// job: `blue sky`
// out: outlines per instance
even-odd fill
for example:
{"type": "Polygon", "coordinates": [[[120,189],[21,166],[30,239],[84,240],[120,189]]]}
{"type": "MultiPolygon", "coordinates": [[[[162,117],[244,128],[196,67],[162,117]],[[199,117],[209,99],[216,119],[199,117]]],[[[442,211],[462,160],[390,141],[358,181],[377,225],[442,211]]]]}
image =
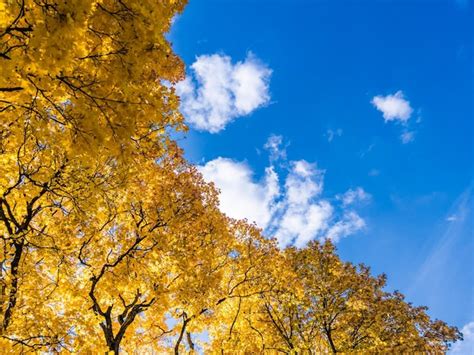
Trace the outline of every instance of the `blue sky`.
{"type": "Polygon", "coordinates": [[[222,191],[221,206],[230,216],[255,220],[269,235],[277,236],[281,245],[295,244],[301,246],[311,239],[331,238],[335,241],[342,259],[370,265],[375,273],[387,272],[389,289],[399,289],[413,304],[429,306],[431,315],[464,329],[470,339],[456,349],[466,354],[473,341],[474,323],[473,158],[473,73],[474,19],[472,2],[459,0],[365,1],[224,1],[191,0],[184,13],[177,19],[169,36],[174,48],[187,64],[188,78],[177,86],[191,131],[179,140],[189,159],[199,165],[206,179],[214,181],[222,191]]]}

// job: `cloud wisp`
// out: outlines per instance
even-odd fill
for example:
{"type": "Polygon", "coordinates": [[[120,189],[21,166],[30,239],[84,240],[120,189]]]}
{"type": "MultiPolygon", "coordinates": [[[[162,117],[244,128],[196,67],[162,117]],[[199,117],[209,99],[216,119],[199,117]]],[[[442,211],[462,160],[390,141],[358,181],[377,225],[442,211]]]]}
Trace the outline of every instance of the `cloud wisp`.
{"type": "Polygon", "coordinates": [[[415,132],[413,131],[404,131],[400,136],[400,140],[401,140],[403,144],[407,144],[414,141],[415,139],[415,132]]]}
{"type": "Polygon", "coordinates": [[[340,239],[364,228],[366,223],[355,210],[356,203],[368,200],[370,195],[361,188],[351,189],[346,192],[331,199],[323,197],[324,179],[324,170],[319,169],[316,164],[303,160],[286,161],[278,173],[274,164],[276,156],[282,157],[281,151],[284,151],[282,140],[271,136],[266,145],[270,148],[270,165],[265,170],[264,176],[259,181],[254,178],[255,173],[247,163],[220,157],[204,164],[199,169],[207,181],[213,182],[220,191],[220,207],[222,211],[231,217],[239,219],[246,219],[257,224],[262,229],[266,235],[276,237],[280,246],[285,247],[291,245],[302,247],[311,240],[328,238],[336,242],[340,239]]]}
{"type": "Polygon", "coordinates": [[[366,192],[365,190],[360,187],[356,187],[358,188],[347,190],[344,194],[338,195],[336,197],[337,199],[342,201],[343,206],[349,206],[358,203],[362,203],[367,202],[371,199],[371,195],[366,192]]]}
{"type": "Polygon", "coordinates": [[[429,278],[430,275],[434,275],[442,269],[445,262],[454,256],[456,252],[456,244],[462,239],[464,235],[463,231],[469,227],[470,219],[472,212],[472,203],[474,198],[473,193],[473,187],[469,186],[458,197],[444,219],[446,223],[444,225],[444,230],[438,240],[433,244],[432,249],[416,273],[417,277],[413,286],[418,288],[418,284],[429,278]]]}
{"type": "Polygon", "coordinates": [[[190,72],[187,78],[176,85],[176,90],[181,99],[181,109],[188,123],[195,129],[212,133],[216,133],[224,129],[231,122],[240,117],[247,116],[257,109],[267,104],[270,100],[269,85],[270,77],[272,72],[270,68],[259,60],[255,55],[249,53],[245,59],[234,64],[230,56],[215,54],[198,56],[195,61],[190,67],[190,72]]]}
{"type": "Polygon", "coordinates": [[[327,141],[330,142],[332,142],[333,141],[335,137],[341,137],[343,133],[343,130],[340,128],[339,128],[335,130],[331,129],[328,129],[326,132],[327,141]]]}
{"type": "Polygon", "coordinates": [[[283,138],[281,135],[277,135],[271,134],[273,135],[270,135],[265,144],[264,147],[268,152],[270,156],[269,156],[271,161],[283,160],[284,162],[287,158],[287,154],[286,149],[287,148],[289,144],[284,144],[283,142],[283,138]]]}

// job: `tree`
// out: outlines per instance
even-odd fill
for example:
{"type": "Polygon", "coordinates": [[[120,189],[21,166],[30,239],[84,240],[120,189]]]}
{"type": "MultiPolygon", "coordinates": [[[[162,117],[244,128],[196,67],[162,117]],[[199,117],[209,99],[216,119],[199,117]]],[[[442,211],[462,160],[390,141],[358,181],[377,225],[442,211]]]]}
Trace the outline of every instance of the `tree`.
{"type": "Polygon", "coordinates": [[[75,238],[87,237],[78,228],[94,215],[112,216],[115,196],[123,194],[142,161],[179,153],[173,148],[166,132],[169,127],[183,128],[173,89],[163,84],[163,80],[174,82],[183,77],[183,70],[180,60],[172,52],[164,36],[174,15],[182,9],[183,1],[162,2],[84,1],[1,1],[0,32],[0,162],[2,169],[0,180],[0,232],[2,236],[2,282],[0,296],[1,332],[4,337],[27,346],[53,345],[62,343],[56,333],[65,333],[43,322],[43,328],[33,331],[40,319],[51,320],[58,311],[51,308],[53,290],[58,293],[59,278],[63,273],[69,251],[75,247],[75,238]],[[34,314],[35,327],[25,326],[26,314],[34,310],[43,310],[44,314],[34,314]],[[29,336],[18,337],[25,330],[29,336]],[[14,319],[22,321],[15,326],[14,319]]]}
{"type": "Polygon", "coordinates": [[[444,351],[447,344],[460,338],[457,329],[429,318],[424,309],[411,306],[401,294],[384,292],[385,277],[371,277],[368,267],[340,262],[331,244],[311,243],[307,248],[279,250],[274,240],[265,238],[255,226],[228,218],[218,210],[218,193],[212,185],[205,183],[196,168],[187,163],[169,132],[186,129],[172,84],[184,78],[184,68],[165,37],[174,16],[184,9],[185,1],[119,0],[0,0],[0,348],[4,354],[34,351],[65,352],[191,352],[200,348],[213,352],[276,352],[293,353],[369,351],[444,351]]]}
{"type": "Polygon", "coordinates": [[[432,321],[426,313],[426,307],[415,307],[404,301],[403,295],[398,292],[391,293],[383,290],[386,279],[384,275],[372,277],[369,268],[363,265],[356,266],[341,261],[335,253],[335,248],[329,240],[323,244],[312,242],[304,249],[287,248],[284,252],[285,264],[281,264],[283,268],[276,272],[275,288],[245,305],[246,309],[238,327],[241,327],[241,339],[238,332],[234,333],[233,348],[244,346],[245,351],[257,352],[272,351],[284,353],[393,353],[442,353],[446,351],[449,343],[458,340],[461,335],[456,328],[447,326],[443,321],[432,321]],[[253,340],[249,345],[247,339],[253,340]]]}

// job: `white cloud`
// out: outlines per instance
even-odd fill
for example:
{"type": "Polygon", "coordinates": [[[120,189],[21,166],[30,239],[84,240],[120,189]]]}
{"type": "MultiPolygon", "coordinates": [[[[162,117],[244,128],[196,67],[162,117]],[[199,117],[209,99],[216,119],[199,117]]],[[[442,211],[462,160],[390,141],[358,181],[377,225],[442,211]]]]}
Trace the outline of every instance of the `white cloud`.
{"type": "Polygon", "coordinates": [[[317,169],[316,165],[303,160],[291,162],[291,167],[286,179],[284,189],[284,197],[280,205],[280,215],[274,220],[274,224],[270,227],[270,231],[277,239],[282,247],[292,244],[301,247],[327,229],[328,224],[333,214],[333,208],[329,202],[320,198],[323,188],[323,171],[317,169]]]}
{"type": "Polygon", "coordinates": [[[447,220],[445,221],[452,222],[458,221],[458,216],[454,214],[449,216],[445,219],[447,220]]]}
{"type": "Polygon", "coordinates": [[[271,161],[274,161],[282,159],[282,160],[286,160],[287,155],[286,150],[287,145],[283,146],[283,137],[280,135],[270,135],[266,142],[264,146],[265,149],[269,152],[271,161]]]}
{"type": "Polygon", "coordinates": [[[413,131],[404,131],[400,136],[400,138],[403,144],[407,144],[414,141],[415,137],[415,132],[413,131]]]}
{"type": "Polygon", "coordinates": [[[357,189],[351,189],[347,190],[344,194],[340,195],[337,196],[337,199],[342,201],[342,202],[344,206],[348,206],[357,203],[363,202],[367,202],[371,197],[371,195],[366,192],[363,188],[359,187],[355,188],[357,189]]]}
{"type": "Polygon", "coordinates": [[[335,223],[327,232],[326,237],[327,238],[335,242],[339,241],[340,238],[345,237],[365,227],[365,222],[356,212],[352,211],[346,211],[343,216],[342,219],[335,223]]]}
{"type": "Polygon", "coordinates": [[[250,53],[244,61],[240,61],[234,64],[229,56],[215,54],[199,56],[191,66],[191,75],[176,85],[176,90],[181,99],[181,109],[188,122],[197,129],[216,133],[224,129],[227,124],[239,117],[246,116],[269,102],[270,98],[269,89],[269,82],[272,71],[252,54],[250,53]]]}
{"type": "Polygon", "coordinates": [[[328,142],[332,142],[333,141],[335,137],[339,137],[342,136],[343,130],[339,128],[336,130],[328,129],[326,133],[327,138],[328,142]]]}
{"type": "Polygon", "coordinates": [[[220,207],[222,211],[231,217],[239,219],[247,218],[250,222],[254,222],[265,231],[266,235],[276,237],[281,247],[285,247],[292,244],[298,247],[302,247],[309,241],[316,238],[329,238],[336,241],[343,237],[362,229],[365,225],[364,220],[349,206],[359,200],[366,200],[369,195],[361,188],[350,190],[343,195],[347,203],[343,203],[339,206],[335,206],[326,199],[322,197],[324,181],[324,171],[317,168],[317,166],[304,160],[290,161],[287,168],[278,175],[273,166],[267,167],[265,171],[264,178],[260,181],[255,181],[252,169],[245,163],[223,158],[218,158],[207,163],[199,168],[206,180],[214,182],[221,192],[220,199],[220,207]],[[280,180],[282,173],[286,173],[285,177],[280,180]]]}
{"type": "Polygon", "coordinates": [[[399,121],[403,123],[407,122],[411,116],[413,112],[410,102],[405,99],[402,91],[397,91],[394,95],[380,96],[375,96],[371,102],[378,110],[382,112],[385,122],[392,121],[399,121]]]}
{"type": "Polygon", "coordinates": [[[293,244],[298,247],[303,247],[308,242],[319,235],[328,228],[328,224],[333,214],[333,208],[329,202],[322,200],[323,201],[298,205],[290,205],[287,209],[279,222],[274,235],[277,239],[281,248],[293,244]]]}
{"type": "Polygon", "coordinates": [[[288,203],[295,204],[307,203],[310,198],[318,196],[322,192],[323,186],[323,171],[317,169],[315,164],[311,164],[304,160],[300,160],[292,162],[292,167],[287,177],[285,184],[287,195],[288,203]]]}
{"type": "Polygon", "coordinates": [[[474,354],[474,320],[464,326],[461,330],[464,340],[455,343],[452,348],[449,352],[451,354],[474,354]]]}
{"type": "Polygon", "coordinates": [[[198,168],[206,181],[213,182],[220,191],[219,201],[221,210],[230,216],[237,219],[247,219],[252,222],[256,222],[260,227],[264,228],[269,224],[276,205],[275,201],[279,193],[279,186],[278,177],[272,167],[266,168],[264,180],[257,182],[253,180],[253,172],[246,163],[238,162],[225,158],[219,157],[198,168]]]}

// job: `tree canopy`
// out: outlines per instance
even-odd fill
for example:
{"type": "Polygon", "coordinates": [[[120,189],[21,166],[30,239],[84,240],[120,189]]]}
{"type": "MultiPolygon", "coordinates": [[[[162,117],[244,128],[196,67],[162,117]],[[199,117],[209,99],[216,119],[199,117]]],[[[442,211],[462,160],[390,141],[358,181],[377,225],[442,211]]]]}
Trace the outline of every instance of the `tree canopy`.
{"type": "Polygon", "coordinates": [[[264,237],[259,229],[245,221],[232,220],[219,211],[217,189],[203,180],[197,169],[188,163],[169,132],[186,129],[172,84],[184,78],[184,66],[165,37],[174,17],[184,9],[185,0],[120,0],[0,0],[0,348],[3,353],[49,352],[178,353],[201,351],[212,353],[319,353],[442,352],[461,336],[458,330],[428,316],[425,309],[406,302],[402,294],[384,291],[385,276],[373,276],[367,266],[341,262],[331,242],[311,242],[306,248],[280,250],[273,239],[264,237]]]}

